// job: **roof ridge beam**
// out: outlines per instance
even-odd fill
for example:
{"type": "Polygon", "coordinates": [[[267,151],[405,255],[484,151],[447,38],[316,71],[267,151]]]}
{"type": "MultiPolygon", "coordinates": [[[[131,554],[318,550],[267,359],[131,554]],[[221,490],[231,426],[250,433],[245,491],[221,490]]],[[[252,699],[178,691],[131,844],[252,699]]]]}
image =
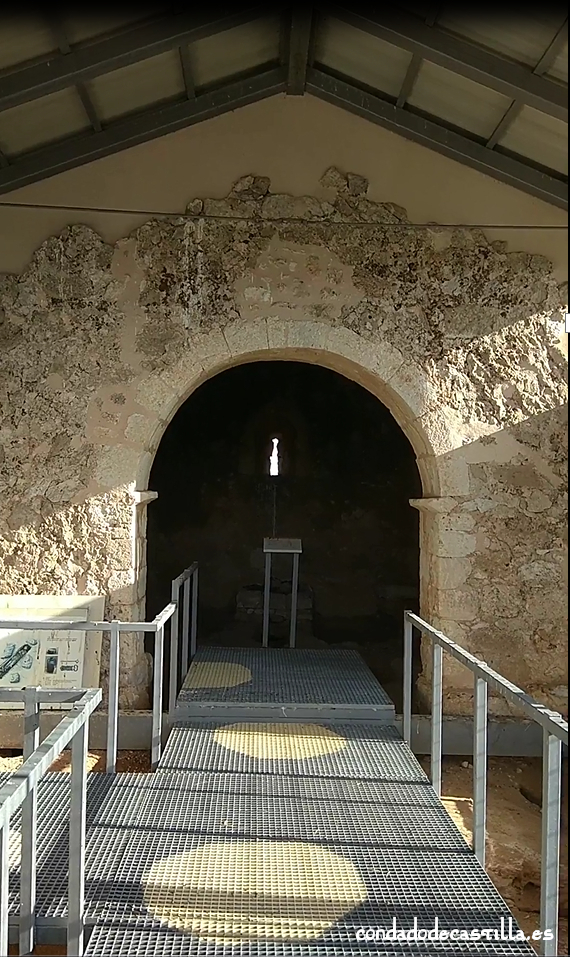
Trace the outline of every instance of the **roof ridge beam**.
{"type": "Polygon", "coordinates": [[[568,122],[568,89],[561,83],[535,74],[529,69],[507,58],[492,52],[468,40],[443,31],[440,27],[430,26],[415,16],[391,7],[383,7],[381,14],[357,11],[332,4],[320,7],[323,12],[397,47],[404,49],[449,70],[562,121],[568,122]]]}
{"type": "Polygon", "coordinates": [[[289,36],[288,76],[287,91],[288,95],[302,95],[305,91],[307,71],[310,62],[314,20],[313,11],[309,5],[302,8],[293,8],[289,36]]]}
{"type": "Polygon", "coordinates": [[[53,55],[41,62],[13,69],[0,75],[0,112],[154,56],[164,52],[231,29],[267,15],[267,7],[256,6],[230,14],[225,10],[218,13],[208,10],[205,14],[186,13],[162,17],[137,28],[113,34],[80,47],[72,48],[69,53],[53,55]]]}

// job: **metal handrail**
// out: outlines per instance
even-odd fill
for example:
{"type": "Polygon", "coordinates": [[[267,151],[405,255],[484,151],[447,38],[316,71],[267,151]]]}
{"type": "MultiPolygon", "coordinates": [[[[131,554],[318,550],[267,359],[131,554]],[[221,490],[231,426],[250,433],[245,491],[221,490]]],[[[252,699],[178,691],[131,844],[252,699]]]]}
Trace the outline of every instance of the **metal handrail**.
{"type": "Polygon", "coordinates": [[[560,714],[547,708],[500,674],[412,612],[407,610],[404,615],[403,738],[411,745],[413,673],[413,633],[414,627],[432,640],[431,758],[430,775],[434,790],[441,797],[443,700],[443,654],[444,650],[474,673],[473,802],[473,850],[481,864],[485,867],[487,801],[488,717],[488,687],[497,691],[543,728],[542,832],[541,853],[541,893],[540,920],[542,935],[542,954],[546,957],[556,957],[558,949],[559,868],[561,820],[562,744],[568,745],[568,724],[560,714]]]}
{"type": "Polygon", "coordinates": [[[120,633],[143,632],[155,635],[155,650],[153,676],[153,694],[151,760],[153,769],[157,766],[161,752],[162,722],[162,697],[164,642],[164,632],[167,621],[178,611],[175,603],[169,603],[152,622],[124,622],[116,620],[111,621],[89,622],[68,621],[63,619],[47,620],[0,620],[0,630],[5,629],[28,631],[40,631],[45,630],[102,632],[110,633],[109,688],[107,730],[106,771],[111,773],[115,771],[118,746],[119,658],[120,633]]]}
{"type": "Polygon", "coordinates": [[[176,700],[180,685],[180,677],[186,675],[191,661],[195,657],[197,646],[198,582],[198,563],[194,562],[171,582],[171,601],[176,607],[171,621],[170,652],[169,713],[173,715],[176,705],[176,700]],[[181,657],[180,666],[178,661],[179,650],[180,609],[182,613],[182,628],[181,657]]]}
{"type": "Polygon", "coordinates": [[[21,840],[19,953],[32,954],[35,942],[36,879],[37,786],[49,768],[71,741],[68,902],[67,954],[82,957],[84,948],[85,906],[85,857],[87,768],[89,717],[102,700],[102,689],[90,689],[78,691],[48,691],[38,688],[12,689],[1,688],[0,700],[21,699],[24,703],[24,762],[0,789],[0,955],[8,955],[9,931],[9,864],[10,820],[21,806],[21,840]],[[65,717],[40,745],[40,729],[39,716],[41,703],[59,702],[63,708],[71,708],[71,714],[65,717]]]}
{"type": "Polygon", "coordinates": [[[5,629],[28,631],[68,631],[101,632],[110,634],[109,666],[109,685],[106,754],[106,771],[112,774],[116,769],[118,738],[120,645],[120,635],[124,633],[149,633],[155,635],[155,647],[153,677],[151,764],[155,770],[161,755],[165,626],[170,619],[170,666],[168,711],[173,714],[180,683],[180,670],[185,675],[196,652],[197,641],[198,585],[198,563],[194,562],[171,583],[171,601],[151,622],[95,621],[80,622],[76,619],[66,620],[61,618],[48,620],[18,619],[0,620],[0,630],[5,629]],[[180,621],[182,612],[182,641],[180,666],[178,660],[180,621]]]}

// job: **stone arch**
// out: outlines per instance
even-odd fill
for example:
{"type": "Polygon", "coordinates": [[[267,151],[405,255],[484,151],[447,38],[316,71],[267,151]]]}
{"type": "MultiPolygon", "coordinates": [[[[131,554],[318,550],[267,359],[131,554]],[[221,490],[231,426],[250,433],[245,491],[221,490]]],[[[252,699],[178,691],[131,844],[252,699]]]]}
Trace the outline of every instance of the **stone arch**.
{"type": "Polygon", "coordinates": [[[208,379],[234,366],[257,361],[299,361],[320,365],[342,374],[376,396],[390,411],[415,450],[425,499],[467,494],[467,487],[459,488],[438,465],[438,457],[457,448],[457,437],[450,426],[448,417],[438,416],[438,404],[433,387],[424,371],[387,342],[378,346],[352,331],[318,322],[273,319],[250,322],[238,321],[235,325],[194,339],[189,344],[189,350],[166,373],[162,371],[144,378],[137,389],[137,402],[149,412],[136,477],[136,489],[146,491],[153,460],[165,430],[179,409],[195,390],[208,379]]]}
{"type": "Polygon", "coordinates": [[[467,495],[460,472],[446,470],[444,455],[461,445],[449,425],[449,419],[440,415],[426,374],[389,344],[377,346],[350,330],[329,327],[319,322],[276,319],[236,323],[233,331],[225,327],[223,335],[218,331],[194,341],[190,348],[168,372],[149,376],[139,386],[137,401],[149,411],[148,426],[137,473],[135,537],[133,552],[135,556],[134,583],[142,612],[146,590],[146,506],[156,493],[146,491],[153,461],[165,430],[185,401],[207,380],[232,367],[257,361],[298,361],[324,366],[359,384],[374,395],[388,408],[414,449],[422,484],[423,498],[409,503],[420,511],[420,602],[422,614],[432,620],[437,613],[441,559],[438,553],[438,519],[454,502],[450,496],[467,495]]]}

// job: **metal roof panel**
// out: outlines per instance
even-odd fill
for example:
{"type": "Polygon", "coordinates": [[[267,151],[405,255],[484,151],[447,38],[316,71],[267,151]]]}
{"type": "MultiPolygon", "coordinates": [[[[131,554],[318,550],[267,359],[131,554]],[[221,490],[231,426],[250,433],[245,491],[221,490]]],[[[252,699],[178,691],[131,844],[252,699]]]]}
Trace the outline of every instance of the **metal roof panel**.
{"type": "Polygon", "coordinates": [[[0,145],[12,163],[0,162],[0,193],[75,166],[284,90],[292,94],[311,93],[524,190],[566,209],[568,188],[561,172],[567,168],[567,22],[565,11],[546,7],[519,13],[463,12],[448,3],[434,27],[435,9],[425,0],[405,0],[397,7],[380,7],[374,14],[341,6],[314,7],[291,15],[291,8],[269,16],[260,4],[230,14],[226,9],[153,11],[150,7],[76,13],[73,9],[19,16],[3,12],[0,23],[0,145]]]}
{"type": "Polygon", "coordinates": [[[552,41],[564,19],[564,7],[556,8],[549,5],[536,5],[518,8],[516,14],[498,10],[494,13],[487,8],[483,8],[480,12],[475,12],[467,6],[463,8],[456,4],[448,4],[443,6],[438,17],[437,26],[518,62],[532,67],[536,65],[552,41]]]}
{"type": "Polygon", "coordinates": [[[2,14],[2,19],[0,33],[0,70],[12,68],[22,63],[44,57],[57,50],[57,42],[50,28],[50,24],[41,16],[32,13],[25,15],[10,15],[2,14]]]}
{"type": "Polygon", "coordinates": [[[510,99],[503,95],[427,61],[421,64],[415,86],[408,98],[409,105],[442,119],[453,125],[482,137],[489,137],[510,105],[510,99]]]}
{"type": "Polygon", "coordinates": [[[278,17],[266,17],[223,32],[192,43],[189,48],[189,55],[195,87],[203,87],[218,82],[224,78],[246,72],[258,66],[276,61],[279,55],[279,30],[280,22],[278,17]]]}
{"type": "Polygon", "coordinates": [[[98,11],[94,8],[88,8],[79,13],[63,10],[61,16],[62,24],[70,45],[74,46],[137,26],[155,15],[159,15],[161,10],[155,6],[146,5],[141,7],[134,7],[129,10],[120,7],[115,11],[111,10],[98,11]]]}
{"type": "Polygon", "coordinates": [[[399,48],[335,18],[327,17],[321,21],[314,53],[316,61],[343,75],[352,77],[358,81],[397,98],[413,55],[399,48]]]}
{"type": "Polygon", "coordinates": [[[567,84],[568,82],[568,42],[567,42],[556,58],[551,68],[547,71],[546,76],[556,79],[567,84]]]}
{"type": "Polygon", "coordinates": [[[500,146],[518,154],[529,158],[535,162],[556,170],[566,175],[568,171],[568,138],[567,125],[561,121],[541,113],[525,105],[516,120],[499,142],[500,146]]]}
{"type": "Polygon", "coordinates": [[[0,148],[8,155],[20,153],[80,132],[90,128],[90,124],[75,88],[70,88],[15,107],[0,114],[0,148]]]}
{"type": "Polygon", "coordinates": [[[85,84],[94,104],[100,119],[105,122],[141,109],[147,106],[182,95],[185,90],[183,76],[177,51],[170,51],[93,79],[85,84]]]}

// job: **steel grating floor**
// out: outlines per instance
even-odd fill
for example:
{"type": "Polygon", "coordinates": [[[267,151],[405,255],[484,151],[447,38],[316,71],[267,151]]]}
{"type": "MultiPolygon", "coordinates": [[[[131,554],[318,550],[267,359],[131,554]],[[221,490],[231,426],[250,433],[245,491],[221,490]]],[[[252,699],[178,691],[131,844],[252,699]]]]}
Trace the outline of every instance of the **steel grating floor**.
{"type": "Polygon", "coordinates": [[[238,713],[245,709],[261,716],[275,714],[276,720],[289,717],[288,711],[300,716],[386,719],[393,724],[395,712],[393,703],[358,653],[349,650],[257,649],[211,647],[199,650],[193,661],[177,700],[177,718],[202,716],[217,717],[233,711],[238,713]]]}
{"type": "MultiPolygon", "coordinates": [[[[156,774],[89,775],[86,895],[88,921],[96,924],[86,955],[156,954],[201,957],[345,957],[352,955],[434,954],[532,955],[527,944],[507,942],[456,943],[389,945],[358,941],[359,928],[390,927],[393,920],[406,931],[417,917],[420,927],[431,929],[437,916],[440,928],[470,931],[477,928],[500,932],[501,919],[508,928],[509,911],[439,801],[415,758],[391,730],[379,728],[365,739],[384,746],[382,776],[365,778],[299,773],[249,773],[242,771],[162,771],[156,774]]],[[[68,774],[48,774],[39,792],[38,913],[43,923],[62,921],[66,915],[68,774]]],[[[17,863],[12,857],[11,909],[17,909],[17,863]]],[[[342,773],[347,770],[345,754],[338,750],[330,759],[342,773]]]]}
{"type": "MultiPolygon", "coordinates": [[[[377,944],[359,943],[358,928],[389,927],[395,917],[400,928],[411,928],[415,916],[422,927],[431,928],[437,916],[441,929],[500,929],[501,916],[508,927],[509,911],[426,781],[401,785],[358,780],[220,773],[163,773],[150,776],[123,775],[112,790],[122,793],[113,810],[106,804],[93,820],[102,837],[118,826],[127,837],[120,847],[101,844],[101,856],[106,859],[96,886],[88,874],[89,908],[97,895],[97,927],[86,954],[113,955],[140,953],[207,955],[235,954],[241,957],[331,957],[382,953],[377,944]]],[[[479,942],[476,947],[439,944],[431,953],[529,954],[528,945],[479,942]]],[[[403,953],[400,944],[385,953],[403,953]]],[[[429,953],[424,943],[418,952],[429,953]]]]}
{"type": "Polygon", "coordinates": [[[400,783],[415,782],[425,784],[428,780],[395,726],[362,722],[345,724],[337,723],[326,725],[311,723],[232,723],[208,721],[181,722],[172,728],[156,771],[211,771],[253,774],[295,775],[357,779],[386,780],[398,787],[400,783]]]}
{"type": "MultiPolygon", "coordinates": [[[[207,649],[193,662],[198,688],[187,681],[185,693],[207,706],[221,697],[225,719],[236,703],[241,720],[186,720],[173,727],[156,774],[89,774],[86,853],[86,918],[92,929],[85,957],[121,957],[134,954],[163,957],[359,957],[431,954],[530,957],[534,952],[526,941],[507,940],[510,912],[437,797],[419,763],[389,720],[388,698],[360,658],[352,652],[330,653],[296,651],[207,649]],[[351,698],[363,707],[357,720],[317,722],[315,711],[304,720],[287,721],[273,689],[280,688],[282,701],[318,707],[340,704],[350,715],[351,698]],[[460,935],[456,940],[383,940],[381,929],[408,932],[415,922],[426,932],[434,927],[460,935]],[[260,701],[269,705],[267,722],[255,710],[260,701]],[[477,930],[485,932],[485,939],[467,939],[477,930]],[[374,722],[363,719],[368,707],[375,716],[374,722]]],[[[37,926],[63,927],[67,912],[69,774],[49,773],[38,787],[37,926]]],[[[15,818],[10,857],[10,907],[12,934],[16,932],[19,889],[19,820],[15,818]]]]}

